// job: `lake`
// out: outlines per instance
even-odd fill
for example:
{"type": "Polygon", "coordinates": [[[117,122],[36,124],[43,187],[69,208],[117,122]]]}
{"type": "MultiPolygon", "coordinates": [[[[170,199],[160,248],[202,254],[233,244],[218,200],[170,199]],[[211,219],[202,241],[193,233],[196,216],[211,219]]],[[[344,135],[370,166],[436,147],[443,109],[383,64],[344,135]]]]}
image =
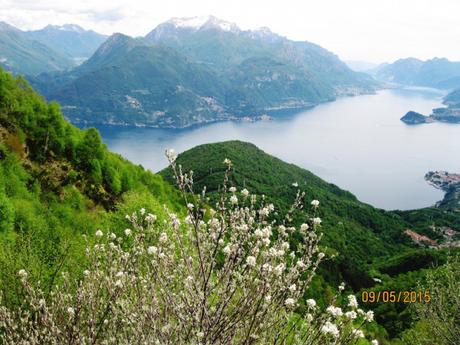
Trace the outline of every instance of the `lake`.
{"type": "Polygon", "coordinates": [[[281,117],[272,121],[249,123],[222,122],[195,128],[177,130],[167,129],[118,127],[99,127],[104,141],[110,149],[121,154],[130,160],[154,171],[158,171],[168,165],[163,153],[167,147],[180,152],[200,144],[235,139],[252,142],[266,152],[311,171],[325,180],[352,192],[362,201],[383,209],[414,209],[432,205],[443,197],[443,193],[427,184],[423,177],[429,170],[445,170],[460,173],[460,125],[437,123],[408,126],[399,120],[409,109],[428,115],[432,108],[441,106],[443,92],[427,89],[395,89],[380,91],[375,95],[341,98],[334,102],[323,104],[309,110],[281,117]]]}

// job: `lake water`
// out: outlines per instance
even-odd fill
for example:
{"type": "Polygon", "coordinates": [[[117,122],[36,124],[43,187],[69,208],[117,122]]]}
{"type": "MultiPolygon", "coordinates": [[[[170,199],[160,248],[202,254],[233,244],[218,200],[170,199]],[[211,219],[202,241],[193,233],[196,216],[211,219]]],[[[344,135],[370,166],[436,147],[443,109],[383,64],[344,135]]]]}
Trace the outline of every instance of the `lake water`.
{"type": "Polygon", "coordinates": [[[433,107],[440,107],[443,94],[435,90],[419,89],[380,90],[379,94],[345,98],[329,103],[320,105],[312,109],[266,122],[246,123],[223,122],[196,128],[179,130],[143,128],[109,127],[99,127],[105,142],[110,149],[121,154],[130,160],[154,171],[159,171],[167,165],[164,155],[165,148],[174,148],[178,153],[200,144],[235,139],[252,142],[266,152],[311,171],[325,180],[354,193],[360,200],[384,209],[414,209],[432,205],[443,197],[443,193],[427,184],[424,179],[425,173],[431,170],[445,170],[460,173],[460,125],[437,123],[409,126],[398,119],[411,109],[428,115],[433,107]]]}

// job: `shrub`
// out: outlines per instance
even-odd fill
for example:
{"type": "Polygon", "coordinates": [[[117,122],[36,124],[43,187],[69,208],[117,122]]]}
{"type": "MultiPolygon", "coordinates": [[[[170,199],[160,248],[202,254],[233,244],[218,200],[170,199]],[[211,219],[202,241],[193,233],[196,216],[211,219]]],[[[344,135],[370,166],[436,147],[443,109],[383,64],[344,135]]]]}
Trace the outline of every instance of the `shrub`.
{"type": "Polygon", "coordinates": [[[275,207],[245,189],[238,192],[236,188],[228,186],[228,176],[231,170],[231,162],[226,158],[224,180],[219,199],[212,209],[208,204],[205,190],[199,195],[193,194],[193,173],[183,174],[180,166],[175,165],[175,156],[170,150],[168,156],[188,214],[182,218],[166,208],[167,218],[162,220],[142,209],[126,217],[131,224],[118,237],[114,232],[98,230],[94,239],[87,239],[87,255],[88,265],[78,281],[73,281],[66,273],[48,296],[40,288],[29,283],[27,270],[23,269],[18,272],[24,291],[24,305],[17,309],[0,308],[0,338],[6,344],[275,344],[352,344],[365,337],[359,327],[373,318],[372,312],[366,313],[360,309],[354,296],[348,296],[348,311],[344,312],[337,304],[337,296],[324,312],[310,298],[302,307],[303,295],[324,255],[317,246],[322,234],[317,234],[321,221],[315,214],[319,201],[312,201],[312,217],[298,228],[290,225],[294,212],[302,208],[304,195],[298,192],[292,207],[281,222],[274,221],[275,207]],[[305,309],[301,315],[295,311],[305,309]]]}

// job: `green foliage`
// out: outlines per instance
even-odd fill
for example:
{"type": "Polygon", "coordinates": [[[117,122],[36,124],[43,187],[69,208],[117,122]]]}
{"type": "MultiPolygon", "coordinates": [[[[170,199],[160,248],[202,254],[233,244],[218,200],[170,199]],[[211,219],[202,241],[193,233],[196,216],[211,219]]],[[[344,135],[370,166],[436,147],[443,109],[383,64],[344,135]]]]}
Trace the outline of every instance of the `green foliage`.
{"type": "Polygon", "coordinates": [[[13,228],[15,216],[15,212],[13,206],[6,196],[0,192],[0,231],[11,231],[13,228]]]}
{"type": "Polygon", "coordinates": [[[426,280],[417,287],[420,289],[429,291],[432,297],[430,303],[424,303],[414,304],[413,310],[417,318],[417,321],[412,328],[406,331],[402,337],[405,344],[416,345],[429,345],[431,344],[444,345],[459,344],[460,339],[460,264],[459,257],[451,257],[449,262],[445,265],[428,273],[426,280]]]}
{"type": "Polygon", "coordinates": [[[109,152],[95,129],[81,131],[65,121],[56,103],[48,104],[29,87],[25,81],[0,70],[0,249],[0,289],[7,303],[18,303],[16,274],[19,269],[27,267],[33,279],[41,282],[45,289],[52,285],[63,269],[78,277],[84,259],[84,244],[83,235],[94,233],[98,227],[111,228],[124,222],[124,216],[140,208],[140,204],[158,214],[162,214],[164,204],[174,211],[179,211],[178,193],[160,177],[130,163],[118,155],[109,152]]]}

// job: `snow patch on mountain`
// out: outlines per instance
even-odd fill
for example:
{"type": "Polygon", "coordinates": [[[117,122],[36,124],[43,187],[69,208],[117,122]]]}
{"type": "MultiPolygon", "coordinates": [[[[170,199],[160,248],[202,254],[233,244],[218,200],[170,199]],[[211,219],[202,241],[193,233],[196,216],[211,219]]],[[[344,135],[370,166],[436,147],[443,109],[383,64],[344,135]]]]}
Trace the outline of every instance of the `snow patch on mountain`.
{"type": "Polygon", "coordinates": [[[189,29],[198,30],[212,28],[218,28],[224,31],[235,32],[239,32],[240,30],[236,24],[219,19],[213,16],[201,16],[198,17],[173,18],[166,22],[173,25],[177,28],[185,28],[189,29]]]}

